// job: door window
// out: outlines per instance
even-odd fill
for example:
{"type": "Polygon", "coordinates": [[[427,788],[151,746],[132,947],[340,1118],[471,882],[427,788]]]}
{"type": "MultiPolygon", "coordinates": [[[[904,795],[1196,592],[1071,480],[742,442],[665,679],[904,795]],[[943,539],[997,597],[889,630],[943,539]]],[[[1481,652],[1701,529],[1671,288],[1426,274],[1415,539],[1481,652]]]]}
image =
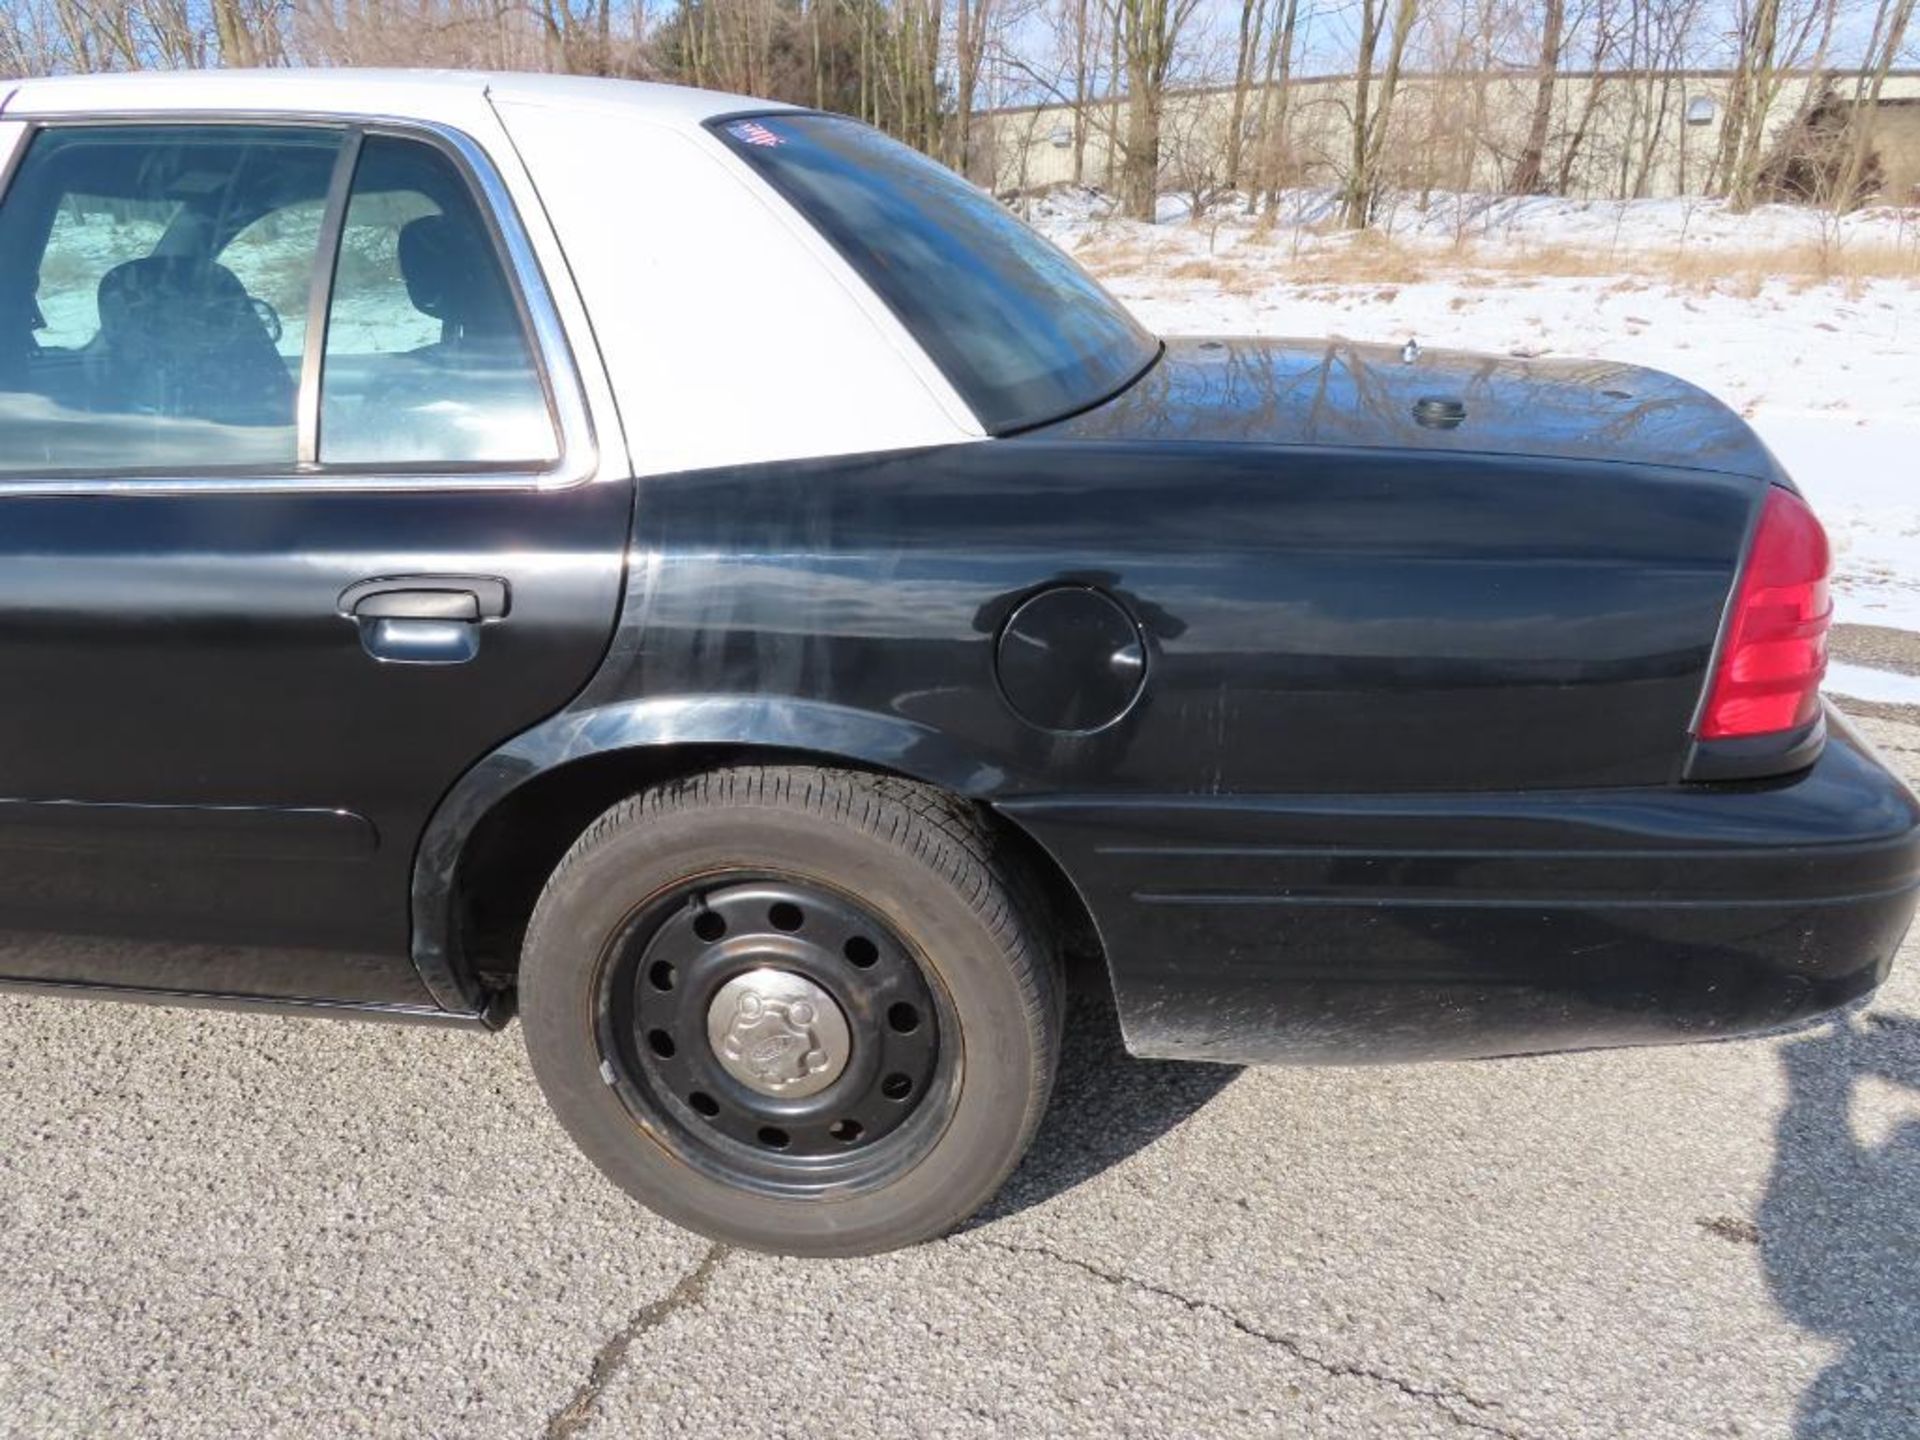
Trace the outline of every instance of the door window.
{"type": "Polygon", "coordinates": [[[325,210],[323,197],[273,210],[241,231],[223,250],[219,261],[235,274],[249,294],[267,303],[276,335],[276,350],[296,381],[301,371],[311,297],[311,263],[304,260],[318,252],[325,210]]]}
{"type": "Polygon", "coordinates": [[[264,474],[319,470],[545,469],[559,459],[558,433],[513,288],[484,215],[459,167],[432,144],[375,134],[361,140],[337,248],[323,231],[346,128],[203,125],[52,127],[34,138],[0,207],[0,476],[264,474]],[[303,452],[299,398],[317,270],[331,254],[316,434],[303,452]]]}
{"type": "Polygon", "coordinates": [[[514,295],[488,228],[465,180],[447,158],[426,143],[373,135],[362,145],[341,239],[326,336],[319,451],[322,465],[544,468],[558,458],[557,435],[514,295]]]}
{"type": "Polygon", "coordinates": [[[318,254],[318,225],[297,222],[325,197],[342,133],[318,129],[226,126],[119,126],[45,132],[33,140],[0,212],[0,475],[289,468],[296,458],[299,330],[318,254]]]}

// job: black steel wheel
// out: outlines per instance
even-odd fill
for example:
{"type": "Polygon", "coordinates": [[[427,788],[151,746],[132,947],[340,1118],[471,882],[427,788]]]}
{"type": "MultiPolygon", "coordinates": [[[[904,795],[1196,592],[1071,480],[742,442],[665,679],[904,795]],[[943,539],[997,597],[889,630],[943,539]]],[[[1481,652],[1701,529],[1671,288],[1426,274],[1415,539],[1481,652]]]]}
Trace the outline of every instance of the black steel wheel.
{"type": "Polygon", "coordinates": [[[662,785],[613,808],[589,829],[549,879],[530,923],[520,971],[521,1017],[536,1075],[564,1125],[601,1169],[650,1207],[685,1226],[751,1248],[815,1255],[873,1253],[941,1234],[986,1202],[1025,1152],[1050,1090],[1058,1047],[1059,985],[1022,877],[996,862],[994,838],[981,816],[938,791],[899,780],[808,768],[743,767],[662,785]]]}
{"type": "Polygon", "coordinates": [[[961,1059],[958,1037],[942,1046],[942,1011],[951,1012],[903,938],[856,899],[803,879],[721,875],[674,888],[637,917],[606,971],[601,1048],[614,1062],[616,1090],[686,1163],[735,1184],[769,1193],[797,1193],[878,1183],[917,1160],[943,1129],[961,1059]]]}

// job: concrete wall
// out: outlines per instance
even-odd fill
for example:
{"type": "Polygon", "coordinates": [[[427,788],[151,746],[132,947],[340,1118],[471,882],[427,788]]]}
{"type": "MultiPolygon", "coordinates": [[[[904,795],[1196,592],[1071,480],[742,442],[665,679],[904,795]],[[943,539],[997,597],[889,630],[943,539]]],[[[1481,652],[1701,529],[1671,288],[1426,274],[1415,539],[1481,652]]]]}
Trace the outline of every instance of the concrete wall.
{"type": "MultiPolygon", "coordinates": [[[[1565,74],[1558,79],[1545,163],[1551,183],[1570,137],[1585,130],[1565,191],[1577,197],[1662,196],[1704,192],[1719,151],[1731,78],[1726,72],[1689,72],[1677,75],[1565,74]]],[[[1498,190],[1508,188],[1519,161],[1537,89],[1533,78],[1522,75],[1418,75],[1403,77],[1386,161],[1391,184],[1411,188],[1498,190]]],[[[1109,185],[1109,139],[1116,117],[1124,126],[1124,102],[1092,106],[1081,119],[1086,131],[1080,174],[1075,176],[1075,111],[1066,105],[996,111],[983,118],[991,134],[992,185],[1005,192],[1073,181],[1109,185]]],[[[1242,167],[1243,186],[1268,172],[1287,185],[1336,185],[1345,174],[1354,79],[1338,76],[1297,80],[1287,88],[1285,125],[1264,155],[1249,153],[1242,167]]],[[[1169,96],[1163,123],[1162,189],[1191,190],[1224,186],[1232,97],[1227,90],[1195,90],[1169,96]]],[[[1903,72],[1889,78],[1872,122],[1888,181],[1884,196],[1894,203],[1914,203],[1920,178],[1920,72],[1903,72]]],[[[1770,132],[1776,136],[1801,106],[1809,81],[1788,76],[1770,115],[1770,132]]],[[[1852,77],[1840,77],[1835,90],[1850,95],[1852,77]]],[[[1260,104],[1257,90],[1247,103],[1250,115],[1260,104]]]]}
{"type": "Polygon", "coordinates": [[[1920,81],[1909,80],[1897,96],[1885,96],[1874,117],[1875,142],[1881,156],[1886,178],[1883,194],[1890,201],[1898,198],[1909,204],[1920,204],[1920,81]]]}

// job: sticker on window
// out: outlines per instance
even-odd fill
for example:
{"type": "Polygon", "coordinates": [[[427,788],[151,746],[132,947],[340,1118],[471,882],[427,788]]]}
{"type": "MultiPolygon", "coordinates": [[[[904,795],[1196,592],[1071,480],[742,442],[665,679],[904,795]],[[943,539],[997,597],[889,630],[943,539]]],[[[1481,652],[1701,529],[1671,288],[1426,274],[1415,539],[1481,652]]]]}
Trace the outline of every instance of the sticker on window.
{"type": "Polygon", "coordinates": [[[728,125],[728,131],[737,139],[748,144],[765,147],[774,147],[786,143],[783,137],[777,134],[762,123],[752,120],[746,120],[728,125]]]}

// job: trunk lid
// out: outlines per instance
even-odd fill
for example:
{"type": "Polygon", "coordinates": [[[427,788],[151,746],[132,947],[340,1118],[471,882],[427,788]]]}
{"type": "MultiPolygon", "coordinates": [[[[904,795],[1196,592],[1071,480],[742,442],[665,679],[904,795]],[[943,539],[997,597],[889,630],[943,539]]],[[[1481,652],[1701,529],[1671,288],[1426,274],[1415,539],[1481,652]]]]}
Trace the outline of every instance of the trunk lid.
{"type": "Polygon", "coordinates": [[[1040,433],[1066,438],[1174,441],[1422,450],[1692,467],[1786,484],[1785,476],[1762,442],[1739,416],[1703,390],[1668,374],[1606,360],[1540,360],[1440,350],[1403,349],[1333,340],[1173,339],[1155,366],[1119,396],[1040,433]]]}
{"type": "MultiPolygon", "coordinates": [[[[1217,789],[1365,791],[1665,784],[1695,773],[1697,720],[1731,593],[1763,499],[1786,476],[1745,422],[1702,390],[1664,374],[1604,361],[1540,361],[1318,341],[1175,340],[1150,373],[1097,408],[1028,435],[1024,443],[1068,453],[1088,512],[1131,518],[1140,566],[1125,577],[1179,619],[1181,631],[1161,637],[1155,685],[1193,720],[1188,744],[1225,754],[1217,789]]],[[[1805,757],[1739,756],[1743,775],[1790,767],[1805,757]]]]}

